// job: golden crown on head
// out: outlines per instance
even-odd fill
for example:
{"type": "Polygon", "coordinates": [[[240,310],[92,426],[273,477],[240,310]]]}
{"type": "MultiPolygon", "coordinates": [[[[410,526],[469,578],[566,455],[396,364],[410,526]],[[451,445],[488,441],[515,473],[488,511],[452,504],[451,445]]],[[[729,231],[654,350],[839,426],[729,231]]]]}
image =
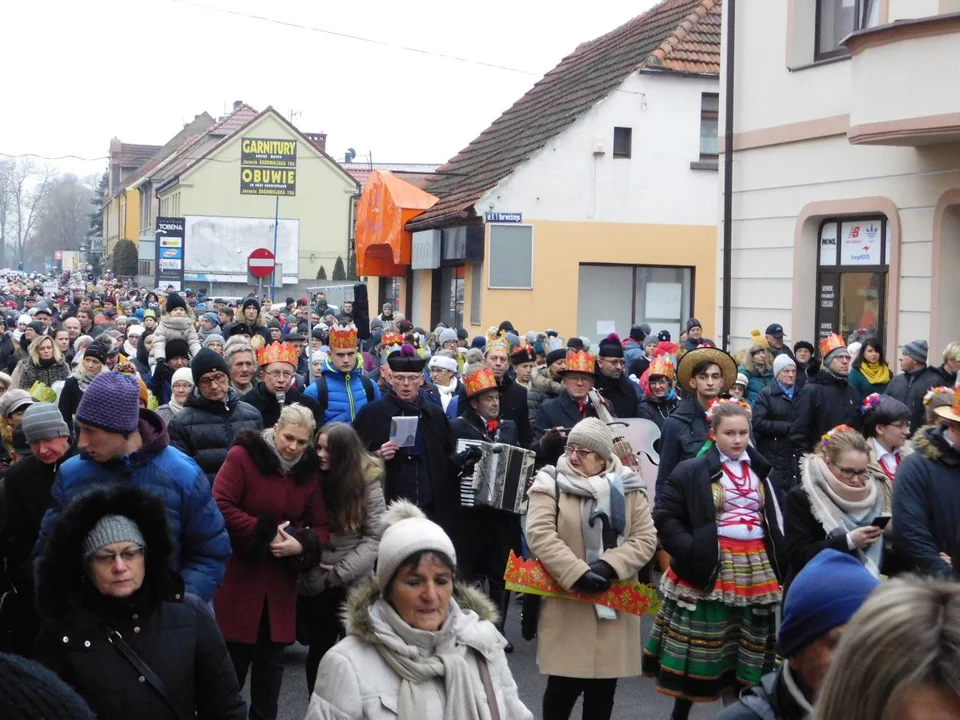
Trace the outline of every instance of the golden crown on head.
{"type": "Polygon", "coordinates": [[[508,355],[510,354],[510,345],[505,337],[505,333],[500,333],[502,334],[492,336],[488,335],[486,344],[484,350],[485,355],[494,351],[498,351],[508,355]]]}
{"type": "Polygon", "coordinates": [[[825,359],[832,352],[838,349],[846,349],[846,344],[841,336],[835,333],[833,333],[822,340],[819,345],[821,357],[825,359]]]}
{"type": "Polygon", "coordinates": [[[487,390],[496,389],[497,387],[496,378],[490,368],[482,367],[471,373],[464,378],[464,383],[467,396],[472,397],[487,390]]]}
{"type": "Polygon", "coordinates": [[[280,362],[292,365],[295,369],[298,363],[299,353],[298,347],[288,343],[274,342],[263,347],[257,350],[257,360],[260,367],[264,367],[272,363],[280,362]]]}
{"type": "Polygon", "coordinates": [[[568,348],[566,356],[565,373],[575,372],[594,375],[596,367],[596,359],[594,355],[584,350],[568,348]]]}
{"type": "Polygon", "coordinates": [[[328,344],[331,350],[339,349],[342,350],[357,350],[358,328],[352,323],[344,325],[334,325],[329,329],[328,344]]]}
{"type": "Polygon", "coordinates": [[[666,355],[662,355],[655,358],[650,366],[648,377],[659,376],[667,377],[671,381],[675,379],[675,369],[674,364],[670,356],[666,355]]]}

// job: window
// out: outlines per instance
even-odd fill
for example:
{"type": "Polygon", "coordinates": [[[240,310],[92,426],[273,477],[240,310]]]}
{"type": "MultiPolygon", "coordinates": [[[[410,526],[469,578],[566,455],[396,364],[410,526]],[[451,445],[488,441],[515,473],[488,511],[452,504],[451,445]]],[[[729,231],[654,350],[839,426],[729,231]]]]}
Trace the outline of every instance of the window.
{"type": "Polygon", "coordinates": [[[138,260],[138,275],[146,277],[153,277],[153,261],[147,260],[138,260]]]}
{"type": "Polygon", "coordinates": [[[613,158],[630,158],[632,150],[632,129],[627,127],[614,127],[613,158]]]}
{"type": "Polygon", "coordinates": [[[886,219],[882,217],[836,218],[827,220],[821,225],[820,234],[818,281],[817,332],[819,340],[835,331],[846,339],[854,333],[875,336],[882,340],[886,329],[886,299],[889,283],[888,270],[890,250],[886,219]]]}
{"type": "Polygon", "coordinates": [[[482,263],[475,263],[471,265],[471,290],[470,323],[473,325],[481,325],[481,320],[482,276],[482,263]]]}
{"type": "Polygon", "coordinates": [[[700,160],[714,160],[718,158],[718,129],[719,97],[718,93],[702,93],[701,98],[700,147],[700,160]]]}
{"type": "Polygon", "coordinates": [[[528,225],[510,225],[490,224],[490,251],[488,260],[489,272],[488,286],[492,289],[533,289],[533,227],[528,225]]]}
{"type": "Polygon", "coordinates": [[[839,43],[852,32],[879,24],[879,0],[816,0],[816,36],[815,60],[847,55],[847,50],[839,43]]]}

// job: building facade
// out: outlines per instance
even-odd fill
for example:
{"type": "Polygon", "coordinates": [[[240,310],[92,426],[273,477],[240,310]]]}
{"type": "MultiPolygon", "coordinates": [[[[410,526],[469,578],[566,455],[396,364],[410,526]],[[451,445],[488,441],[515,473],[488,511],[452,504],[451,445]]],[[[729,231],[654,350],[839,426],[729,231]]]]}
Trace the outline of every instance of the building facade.
{"type": "MultiPolygon", "coordinates": [[[[751,330],[779,321],[790,340],[814,340],[831,332],[873,334],[882,338],[889,358],[907,341],[923,337],[931,343],[931,362],[937,363],[943,345],[960,337],[960,313],[950,273],[960,263],[960,95],[954,75],[960,59],[960,0],[778,0],[764,3],[737,2],[733,35],[725,13],[724,42],[735,41],[732,208],[731,339],[735,347],[746,345],[751,330]]],[[[725,111],[726,69],[721,92],[721,138],[725,111]]]]}

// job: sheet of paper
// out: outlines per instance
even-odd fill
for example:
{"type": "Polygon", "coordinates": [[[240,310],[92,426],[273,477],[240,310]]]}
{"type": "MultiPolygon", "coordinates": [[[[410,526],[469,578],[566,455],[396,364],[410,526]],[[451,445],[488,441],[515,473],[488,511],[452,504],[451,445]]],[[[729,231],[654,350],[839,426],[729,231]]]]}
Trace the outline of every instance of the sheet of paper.
{"type": "Polygon", "coordinates": [[[392,419],[389,440],[401,447],[412,447],[415,443],[415,439],[419,421],[418,417],[397,416],[392,419]]]}

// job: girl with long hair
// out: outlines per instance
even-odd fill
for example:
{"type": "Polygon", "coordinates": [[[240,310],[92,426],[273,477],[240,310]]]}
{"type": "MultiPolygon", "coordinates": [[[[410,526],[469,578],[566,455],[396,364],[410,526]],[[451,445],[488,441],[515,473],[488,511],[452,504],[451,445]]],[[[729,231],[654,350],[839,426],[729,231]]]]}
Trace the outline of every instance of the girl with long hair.
{"type": "Polygon", "coordinates": [[[370,576],[375,563],[381,532],[381,518],[385,510],[382,482],[384,470],[382,460],[366,451],[358,435],[349,424],[336,422],[323,426],[317,436],[316,449],[320,467],[320,481],[331,528],[330,541],[323,547],[319,566],[300,576],[297,614],[299,640],[308,647],[306,666],[308,692],[313,692],[318,666],[323,656],[345,633],[340,611],[349,590],[370,576]]]}
{"type": "Polygon", "coordinates": [[[748,378],[745,400],[752,406],[757,397],[764,388],[769,386],[774,382],[773,361],[768,344],[758,334],[754,334],[752,343],[738,371],[748,378]]]}
{"type": "Polygon", "coordinates": [[[893,376],[889,367],[885,361],[882,343],[876,338],[868,336],[863,342],[852,364],[848,379],[849,383],[860,391],[862,397],[875,393],[883,393],[893,376]]]}

